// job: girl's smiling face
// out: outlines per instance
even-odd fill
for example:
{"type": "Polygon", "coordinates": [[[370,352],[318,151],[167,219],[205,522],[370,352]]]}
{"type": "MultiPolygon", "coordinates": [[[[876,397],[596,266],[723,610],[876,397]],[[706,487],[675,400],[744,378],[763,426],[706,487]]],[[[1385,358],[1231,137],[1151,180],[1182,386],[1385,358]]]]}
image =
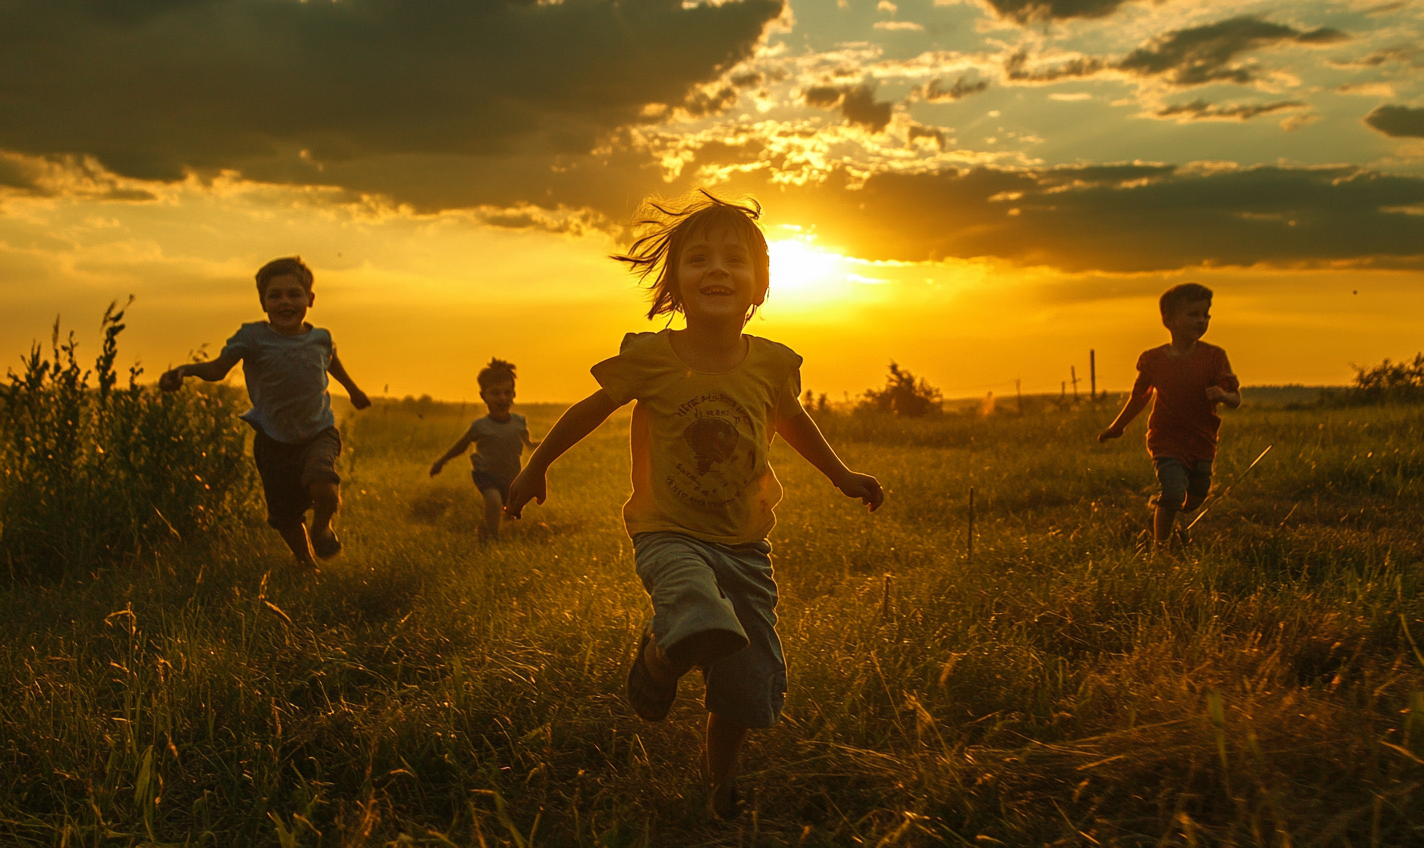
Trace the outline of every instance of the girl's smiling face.
{"type": "Polygon", "coordinates": [[[285,335],[299,335],[305,331],[305,316],[308,310],[314,303],[314,293],[308,290],[295,275],[283,275],[270,279],[261,299],[263,309],[267,313],[270,325],[278,332],[285,335]]]}
{"type": "Polygon", "coordinates": [[[679,304],[689,323],[704,321],[717,323],[735,321],[741,326],[745,321],[752,306],[763,304],[767,287],[758,284],[751,253],[739,235],[726,226],[693,234],[682,248],[676,267],[679,304]]]}

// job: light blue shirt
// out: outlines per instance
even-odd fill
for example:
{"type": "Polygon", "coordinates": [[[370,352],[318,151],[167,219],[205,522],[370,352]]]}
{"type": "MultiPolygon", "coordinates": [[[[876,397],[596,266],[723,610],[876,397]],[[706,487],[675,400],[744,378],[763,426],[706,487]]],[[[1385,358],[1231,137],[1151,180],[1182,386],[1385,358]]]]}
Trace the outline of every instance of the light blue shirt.
{"type": "Polygon", "coordinates": [[[306,333],[295,336],[282,335],[264,321],[243,324],[225,345],[221,355],[240,357],[252,408],[240,416],[276,441],[291,444],[305,442],[335,424],[330,402],[327,371],[335,349],[329,331],[309,326],[306,333]]]}
{"type": "Polygon", "coordinates": [[[476,452],[470,456],[474,470],[490,474],[503,480],[513,480],[521,470],[520,458],[528,431],[525,417],[511,412],[509,421],[499,422],[487,416],[474,421],[466,434],[468,439],[476,445],[476,452]]]}

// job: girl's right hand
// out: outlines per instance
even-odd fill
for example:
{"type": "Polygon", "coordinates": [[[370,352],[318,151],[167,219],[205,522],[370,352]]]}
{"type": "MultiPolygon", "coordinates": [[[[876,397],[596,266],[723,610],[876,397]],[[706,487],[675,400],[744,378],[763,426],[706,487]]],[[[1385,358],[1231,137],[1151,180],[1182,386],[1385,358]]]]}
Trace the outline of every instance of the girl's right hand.
{"type": "Polygon", "coordinates": [[[1120,438],[1124,432],[1123,428],[1119,427],[1110,427],[1099,434],[1098,439],[1099,443],[1104,443],[1112,439],[1120,438]]]}
{"type": "Polygon", "coordinates": [[[513,519],[519,519],[523,508],[531,499],[542,506],[547,496],[547,479],[544,473],[532,471],[527,465],[510,485],[509,498],[504,508],[504,514],[513,519]]]}
{"type": "Polygon", "coordinates": [[[438,475],[442,471],[444,463],[437,460],[431,467],[428,475],[432,477],[438,475]]]}

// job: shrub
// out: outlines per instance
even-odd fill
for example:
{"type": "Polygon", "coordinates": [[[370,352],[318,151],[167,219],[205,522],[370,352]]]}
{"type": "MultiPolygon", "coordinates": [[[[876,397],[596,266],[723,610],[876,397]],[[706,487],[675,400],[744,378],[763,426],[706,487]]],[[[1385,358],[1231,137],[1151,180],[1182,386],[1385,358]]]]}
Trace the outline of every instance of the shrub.
{"type": "Polygon", "coordinates": [[[8,372],[8,385],[0,383],[0,565],[11,578],[56,577],[72,570],[118,564],[168,539],[189,539],[251,510],[255,488],[250,463],[245,460],[244,433],[233,413],[242,398],[236,389],[218,385],[168,395],[137,383],[141,368],[130,368],[127,388],[119,388],[114,365],[124,312],[111,303],[102,321],[103,345],[92,372],[79,367],[73,333],[62,343],[57,319],[51,340],[52,359],[46,359],[38,342],[24,360],[23,374],[8,372]]]}
{"type": "Polygon", "coordinates": [[[1384,402],[1424,402],[1424,353],[1414,355],[1413,360],[1397,363],[1385,358],[1379,365],[1370,367],[1352,366],[1356,373],[1353,384],[1345,393],[1344,401],[1348,404],[1372,404],[1384,402]]]}
{"type": "Polygon", "coordinates": [[[914,418],[941,411],[942,398],[941,391],[931,386],[922,378],[917,380],[912,373],[891,361],[885,388],[880,390],[871,389],[866,391],[857,409],[892,413],[898,416],[914,418]]]}

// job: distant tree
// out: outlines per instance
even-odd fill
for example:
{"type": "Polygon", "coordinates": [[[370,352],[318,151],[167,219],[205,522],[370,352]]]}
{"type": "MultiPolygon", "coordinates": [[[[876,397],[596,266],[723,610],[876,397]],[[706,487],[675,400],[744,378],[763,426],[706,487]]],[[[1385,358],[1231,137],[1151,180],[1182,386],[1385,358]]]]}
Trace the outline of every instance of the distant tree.
{"type": "Polygon", "coordinates": [[[941,411],[942,395],[940,391],[929,384],[922,378],[918,379],[910,372],[891,360],[885,388],[879,390],[871,389],[864,392],[863,398],[856,408],[889,413],[902,417],[921,417],[941,411]]]}
{"type": "Polygon", "coordinates": [[[1353,385],[1346,391],[1345,402],[1351,404],[1370,404],[1390,401],[1401,402],[1424,402],[1424,353],[1414,355],[1412,360],[1397,363],[1385,358],[1379,365],[1365,367],[1353,366],[1356,373],[1353,385]]]}

